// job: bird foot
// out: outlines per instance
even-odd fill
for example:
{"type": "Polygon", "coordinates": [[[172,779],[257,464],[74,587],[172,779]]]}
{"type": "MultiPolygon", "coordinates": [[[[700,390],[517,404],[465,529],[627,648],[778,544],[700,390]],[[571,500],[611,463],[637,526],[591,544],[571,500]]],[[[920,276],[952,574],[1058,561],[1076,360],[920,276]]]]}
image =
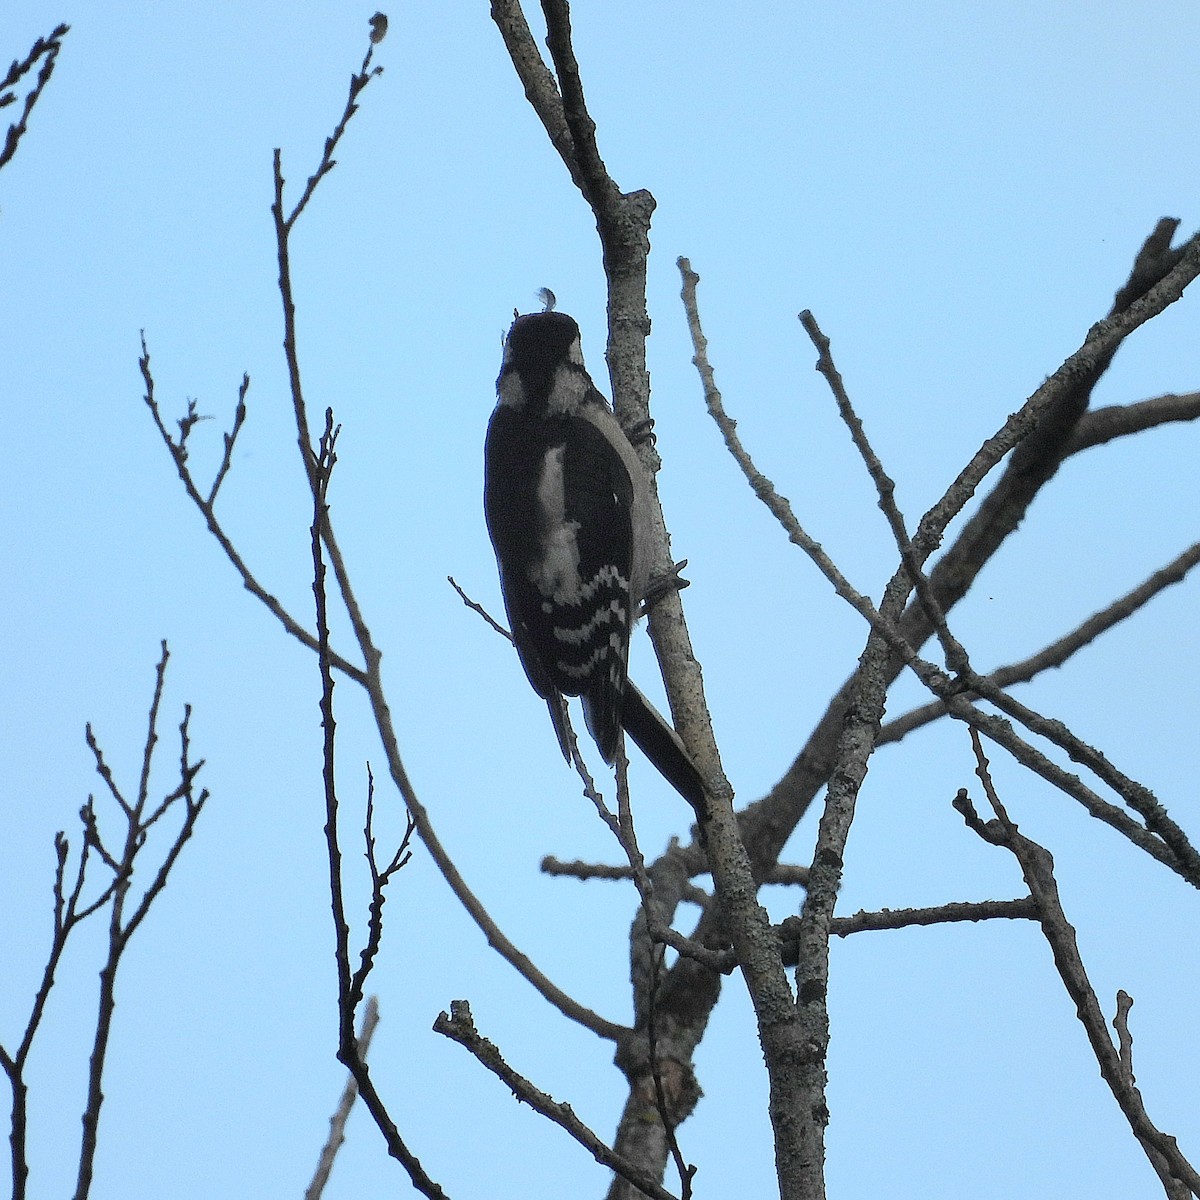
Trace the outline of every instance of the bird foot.
{"type": "Polygon", "coordinates": [[[687,565],[688,560],[684,559],[674,564],[669,571],[649,581],[645,591],[639,617],[643,617],[669,593],[681,591],[690,586],[690,581],[683,578],[680,573],[687,565]]]}
{"type": "Polygon", "coordinates": [[[653,445],[656,441],[656,436],[653,429],[654,425],[654,419],[648,417],[643,420],[635,422],[623,429],[632,446],[637,447],[649,441],[653,445]]]}

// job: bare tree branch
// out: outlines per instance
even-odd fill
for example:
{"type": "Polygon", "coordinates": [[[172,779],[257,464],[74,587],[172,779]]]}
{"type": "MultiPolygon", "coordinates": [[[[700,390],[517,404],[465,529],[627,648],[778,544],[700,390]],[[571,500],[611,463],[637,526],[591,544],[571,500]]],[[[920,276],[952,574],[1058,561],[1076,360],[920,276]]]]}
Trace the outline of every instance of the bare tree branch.
{"type": "MultiPolygon", "coordinates": [[[[1069,422],[1046,427],[1043,436],[1018,461],[1016,457],[929,575],[942,611],[949,611],[967,591],[983,567],[1024,516],[1032,499],[1053,474],[1062,455],[1051,434],[1070,434],[1069,422]]],[[[1082,348],[1045,381],[1022,410],[1027,418],[1048,405],[1078,411],[1081,394],[1085,402],[1124,337],[1176,299],[1200,268],[1200,241],[1193,237],[1179,251],[1158,255],[1154,272],[1135,271],[1140,287],[1149,284],[1140,299],[1093,327],[1082,348]]],[[[834,697],[796,759],[768,795],[750,805],[740,814],[747,846],[756,865],[774,861],[798,821],[824,785],[832,768],[835,744],[850,697],[851,684],[848,680],[834,697]]],[[[989,442],[921,525],[926,534],[964,503],[986,461],[994,462],[1027,423],[1019,412],[989,442]]],[[[899,625],[907,644],[920,647],[932,632],[922,605],[910,605],[899,625]]],[[[903,668],[899,658],[890,665],[894,676],[903,668]]],[[[1147,240],[1147,246],[1156,245],[1157,229],[1147,240]]],[[[1132,294],[1127,286],[1122,289],[1124,300],[1132,294]]],[[[1138,261],[1146,262],[1145,246],[1138,261]]]]}
{"type": "MultiPolygon", "coordinates": [[[[999,919],[1037,919],[1037,908],[1032,896],[1017,899],[998,901],[954,902],[932,907],[894,910],[884,909],[877,912],[859,911],[848,917],[835,917],[831,924],[831,933],[839,937],[845,937],[858,932],[890,930],[904,928],[999,919]]],[[[781,925],[781,934],[786,940],[795,919],[790,918],[781,925]]]]}
{"type": "Polygon", "coordinates": [[[538,50],[522,9],[519,0],[492,0],[491,15],[503,39],[528,101],[545,128],[552,144],[562,159],[574,182],[582,191],[583,183],[576,157],[571,132],[568,127],[557,83],[538,50]]]}
{"type": "Polygon", "coordinates": [[[20,141],[26,132],[29,118],[52,74],[64,39],[70,28],[66,23],[58,25],[47,38],[38,38],[23,60],[14,61],[0,84],[0,109],[16,102],[16,95],[11,89],[42,59],[42,64],[35,82],[26,94],[21,112],[16,122],[10,125],[0,150],[0,170],[12,159],[20,141]]]}
{"type": "Polygon", "coordinates": [[[1064,444],[1064,456],[1070,456],[1097,445],[1172,422],[1190,422],[1200,418],[1200,391],[1184,394],[1169,394],[1122,406],[1110,406],[1090,411],[1082,417],[1064,444]]]}
{"type": "MultiPolygon", "coordinates": [[[[973,731],[971,735],[980,780],[997,819],[983,824],[977,817],[967,823],[986,840],[1010,850],[1019,863],[1026,882],[1039,907],[1041,928],[1053,954],[1054,962],[1094,1052],[1101,1073],[1161,1181],[1169,1200],[1200,1195],[1200,1176],[1180,1152],[1174,1138],[1159,1131],[1149,1119],[1130,1069],[1108,1035],[1105,1019],[1080,956],[1074,930],[1063,912],[1053,871],[1052,854],[1023,835],[1009,817],[996,792],[978,734],[973,731]]],[[[965,814],[974,812],[964,789],[954,804],[965,814]]]]}
{"type": "Polygon", "coordinates": [[[385,873],[377,871],[371,829],[372,798],[369,790],[367,836],[368,858],[372,880],[372,897],[368,939],[358,972],[351,971],[348,927],[345,911],[342,858],[338,835],[339,807],[335,781],[336,724],[333,701],[334,679],[330,655],[323,531],[329,527],[327,493],[336,458],[335,446],[338,432],[331,409],[326,410],[325,428],[315,452],[310,450],[310,479],[313,485],[313,517],[310,529],[321,694],[320,705],[323,735],[323,776],[326,816],[325,827],[338,980],[339,1034],[338,1058],[350,1072],[364,1103],[385,1140],[389,1154],[403,1166],[416,1190],[431,1200],[445,1200],[445,1194],[405,1142],[372,1081],[363,1050],[355,1033],[356,1010],[382,935],[383,891],[393,871],[405,861],[403,844],[385,873]]]}
{"type": "MultiPolygon", "coordinates": [[[[320,1200],[334,1164],[338,1152],[345,1139],[345,1129],[355,1101],[358,1096],[358,1086],[351,1074],[347,1080],[342,1095],[330,1120],[330,1133],[322,1149],[313,1178],[305,1192],[305,1200],[320,1200]]],[[[368,997],[363,1013],[357,1040],[357,1054],[365,1060],[379,1017],[377,996],[368,997]]]]}
{"type": "Polygon", "coordinates": [[[465,1001],[453,1001],[450,1014],[443,1011],[434,1022],[433,1029],[463,1046],[473,1054],[478,1061],[506,1084],[517,1098],[565,1130],[592,1154],[596,1161],[616,1172],[654,1200],[674,1200],[673,1196],[657,1180],[627,1161],[607,1145],[580,1121],[569,1104],[556,1101],[510,1067],[492,1042],[480,1035],[474,1024],[469,1004],[465,1001]]]}
{"type": "MultiPolygon", "coordinates": [[[[552,876],[571,877],[582,880],[595,879],[614,881],[632,879],[632,872],[628,865],[589,863],[578,860],[567,862],[548,854],[541,861],[540,868],[544,873],[552,876]]],[[[776,864],[760,881],[762,885],[805,886],[808,878],[808,868],[792,864],[776,864]]],[[[692,875],[706,874],[708,869],[706,863],[695,863],[692,875]]],[[[709,900],[707,893],[702,893],[703,901],[709,900]]]]}
{"type": "MultiPolygon", "coordinates": [[[[276,172],[278,212],[277,217],[289,232],[307,206],[318,184],[337,165],[333,155],[350,121],[358,110],[357,99],[373,78],[381,74],[383,67],[371,67],[375,46],[383,39],[374,37],[375,25],[359,71],[351,77],[346,105],[333,133],[327,138],[322,156],[315,171],[308,179],[301,196],[289,214],[284,219],[282,208],[282,180],[279,174],[279,150],[276,151],[276,172]]],[[[298,390],[298,376],[293,379],[294,390],[298,390]]],[[[290,284],[284,301],[290,299],[290,284]]],[[[285,285],[281,276],[281,289],[285,285]]]]}
{"type": "MultiPolygon", "coordinates": [[[[938,906],[870,912],[861,910],[849,917],[833,917],[829,926],[831,936],[846,937],[856,933],[886,931],[907,928],[1001,919],[1038,919],[1038,909],[1031,896],[1018,899],[1002,901],[952,902],[938,906]]],[[[799,960],[798,938],[801,931],[801,918],[792,916],[784,919],[777,927],[784,965],[796,966],[799,960]]],[[[736,969],[736,957],[728,950],[717,955],[715,969],[727,974],[736,969]]]]}
{"type": "MultiPolygon", "coordinates": [[[[894,501],[894,486],[871,448],[860,420],[854,412],[829,352],[829,340],[822,334],[811,314],[801,313],[801,320],[819,352],[818,369],[826,376],[846,423],[875,483],[881,507],[887,517],[902,560],[929,623],[943,646],[948,670],[966,687],[1012,716],[1032,732],[1052,742],[1088,768],[1142,817],[1149,829],[1164,841],[1188,876],[1200,886],[1200,856],[1149,789],[1120,772],[1104,755],[1071,732],[1061,721],[1048,719],[1005,693],[993,681],[979,676],[972,668],[966,650],[952,635],[941,607],[910,543],[902,516],[894,501]]],[[[1148,251],[1145,247],[1135,267],[1135,275],[1148,251]]],[[[933,677],[935,689],[943,680],[933,677]]],[[[924,679],[930,668],[918,672],[924,679]]]]}
{"type": "MultiPolygon", "coordinates": [[[[776,860],[785,839],[821,785],[828,781],[829,791],[805,907],[797,977],[798,1005],[807,1045],[816,1048],[802,1082],[803,1104],[809,1113],[823,1112],[823,1057],[828,1035],[824,1006],[828,928],[841,870],[840,848],[853,815],[854,797],[874,741],[874,726],[888,686],[906,659],[893,640],[891,656],[879,657],[881,646],[888,646],[887,628],[876,623],[858,670],[835,698],[808,746],[772,795],[743,815],[744,828],[757,870],[776,860]]],[[[1175,299],[1200,269],[1200,240],[1194,238],[1178,251],[1163,251],[1161,222],[1134,264],[1137,287],[1124,288],[1111,318],[1094,326],[1084,344],[980,450],[918,526],[911,562],[888,586],[879,616],[896,622],[911,585],[908,575],[914,563],[918,568],[937,545],[947,524],[964,506],[980,482],[1005,453],[1036,428],[1040,433],[1013,463],[1022,484],[1000,508],[1004,516],[986,518],[987,552],[957,579],[967,584],[1003,537],[1014,528],[1030,499],[1053,473],[1062,443],[1123,338],[1175,299]]],[[[820,1121],[813,1121],[795,1195],[822,1196],[820,1121]]],[[[932,630],[924,605],[911,606],[900,631],[904,643],[916,647],[932,630]]],[[[965,592],[948,586],[934,571],[932,592],[942,613],[965,592]]],[[[787,1193],[786,1166],[780,1164],[781,1185],[787,1193]]]]}
{"type": "MultiPolygon", "coordinates": [[[[1189,547],[1164,567],[1153,573],[1140,585],[1090,617],[1069,633],[1024,660],[992,670],[983,677],[998,689],[1030,680],[1045,670],[1059,666],[1111,628],[1131,616],[1167,587],[1183,580],[1200,559],[1200,541],[1189,547]]],[[[882,728],[879,741],[881,745],[899,740],[913,730],[947,713],[946,705],[938,701],[917,708],[885,724],[882,728]]],[[[963,694],[966,699],[977,699],[977,694],[967,689],[963,694]]]]}
{"type": "MultiPolygon", "coordinates": [[[[794,1003],[767,914],[757,902],[752,871],[732,811],[732,790],[725,779],[704,696],[702,679],[686,627],[678,592],[669,595],[650,613],[650,635],[663,675],[672,721],[707,783],[706,845],[724,921],[738,953],[741,969],[753,1002],[772,1085],[772,1110],[781,1115],[795,1103],[789,1067],[803,1051],[793,1036],[794,1003]]],[[[649,420],[649,379],[644,346],[650,328],[646,302],[646,276],[653,197],[646,191],[625,193],[607,176],[594,137],[594,125],[587,111],[570,36],[569,5],[563,0],[542,0],[574,165],[571,174],[593,210],[601,243],[609,299],[607,356],[616,413],[630,428],[649,420]]],[[[547,128],[554,131],[545,114],[552,106],[539,56],[511,50],[514,40],[521,41],[522,30],[511,20],[501,28],[515,65],[547,128]]],[[[651,504],[656,549],[652,569],[661,575],[671,568],[670,545],[658,502],[651,504]]],[[[659,457],[647,439],[637,448],[653,492],[659,457]]],[[[639,1058],[625,1059],[619,1052],[617,1061],[630,1064],[631,1096],[639,1091],[639,1058]]],[[[779,1115],[775,1123],[779,1136],[791,1137],[796,1125],[779,1115]]],[[[496,2],[492,14],[502,10],[511,17],[511,6],[496,2]]],[[[629,1106],[621,1125],[638,1118],[629,1106]]],[[[635,958],[639,933],[635,927],[631,942],[635,958]]],[[[635,1011],[644,1011],[644,1002],[635,997],[635,1011]]],[[[562,154],[567,143],[554,142],[562,154]]]]}
{"type": "Polygon", "coordinates": [[[452,576],[447,576],[447,579],[465,605],[470,609],[480,615],[491,628],[511,643],[512,637],[511,633],[492,617],[481,604],[471,599],[452,576]]]}
{"type": "MultiPolygon", "coordinates": [[[[241,579],[243,586],[263,604],[281,624],[286,632],[315,653],[319,647],[313,633],[299,623],[283,606],[280,601],[260,584],[234,545],[216,516],[213,503],[202,495],[188,467],[185,447],[174,439],[163,419],[157,402],[149,352],[143,331],[139,364],[145,388],[144,398],[153,420],[175,465],[186,493],[203,517],[208,529],[241,579]]],[[[365,682],[365,673],[331,648],[331,661],[343,674],[361,684],[365,682]]],[[[210,493],[214,498],[222,478],[218,472],[210,493]]],[[[230,447],[233,431],[226,436],[226,444],[230,447]]]]}
{"type": "Polygon", "coordinates": [[[244,423],[247,413],[246,398],[250,384],[250,377],[245,372],[239,389],[238,400],[232,426],[229,432],[223,434],[224,450],[222,459],[207,498],[207,505],[211,508],[215,503],[217,494],[231,466],[232,455],[237,438],[244,423]]]}
{"type": "Polygon", "coordinates": [[[1148,788],[1124,774],[1109,761],[1104,754],[1075,735],[1060,721],[1045,717],[991,685],[973,676],[979,694],[1022,723],[1027,729],[1045,738],[1067,752],[1073,760],[1085,766],[1121,797],[1125,803],[1142,817],[1148,829],[1159,837],[1170,849],[1178,861],[1180,873],[1200,888],[1200,856],[1178,824],[1170,818],[1162,805],[1148,788]]]}
{"type": "MultiPolygon", "coordinates": [[[[502,932],[473,892],[469,889],[438,838],[425,807],[420,803],[402,761],[380,674],[381,655],[373,641],[356,600],[336,539],[327,523],[321,534],[366,665],[364,670],[330,649],[330,661],[336,668],[366,690],[382,742],[390,774],[417,826],[417,831],[449,886],[493,947],[554,1007],[595,1033],[615,1041],[624,1031],[623,1027],[598,1015],[557,987],[502,932]]],[[[247,588],[275,615],[287,632],[316,653],[319,639],[297,622],[255,579],[194,483],[177,443],[166,428],[154,398],[148,355],[143,344],[142,371],[146,386],[146,401],[187,492],[204,517],[208,527],[247,588]]],[[[301,450],[309,483],[313,482],[307,411],[301,390],[287,239],[303,207],[299,204],[284,216],[282,168],[276,159],[274,211],[285,320],[286,353],[301,450]]],[[[353,81],[373,78],[377,71],[368,72],[366,59],[363,70],[353,79],[347,107],[311,180],[318,182],[332,167],[332,146],[357,108],[357,98],[363,88],[353,81]]]]}
{"type": "Polygon", "coordinates": [[[157,724],[169,654],[164,640],[157,668],[136,797],[131,801],[118,784],[89,726],[86,735],[100,773],[120,812],[121,850],[112,853],[104,847],[92,797],[81,809],[84,839],[74,883],[68,896],[64,885],[69,846],[61,833],[56,837],[55,916],[53,944],[22,1042],[14,1056],[0,1049],[0,1063],[8,1075],[13,1092],[12,1155],[14,1200],[24,1198],[28,1172],[25,1156],[26,1094],[23,1070],[69,937],[85,918],[106,908],[109,914],[107,942],[100,974],[98,1012],[89,1065],[75,1200],[86,1200],[92,1184],[103,1095],[102,1084],[112,1029],[116,982],[125,950],[163,888],[209,797],[206,788],[197,793],[193,783],[204,762],[191,762],[189,734],[190,705],[180,725],[180,783],[151,810],[149,782],[157,735],[157,724]],[[149,826],[182,802],[182,816],[157,869],[139,896],[133,889],[134,869],[146,844],[149,826]],[[112,880],[88,904],[81,901],[92,850],[112,873],[112,880]]]}

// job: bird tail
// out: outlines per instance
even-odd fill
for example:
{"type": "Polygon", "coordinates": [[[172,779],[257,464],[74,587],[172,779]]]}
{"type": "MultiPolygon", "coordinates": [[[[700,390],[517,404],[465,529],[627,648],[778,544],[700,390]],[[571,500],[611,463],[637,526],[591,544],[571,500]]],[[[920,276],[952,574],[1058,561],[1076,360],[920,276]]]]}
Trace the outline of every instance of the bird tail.
{"type": "Polygon", "coordinates": [[[702,827],[706,816],[703,781],[677,733],[631,681],[627,681],[622,704],[621,722],[626,732],[659,772],[693,808],[702,827]]]}
{"type": "Polygon", "coordinates": [[[555,690],[546,700],[547,705],[560,747],[565,760],[570,763],[571,759],[567,727],[566,704],[564,697],[555,690]]]}

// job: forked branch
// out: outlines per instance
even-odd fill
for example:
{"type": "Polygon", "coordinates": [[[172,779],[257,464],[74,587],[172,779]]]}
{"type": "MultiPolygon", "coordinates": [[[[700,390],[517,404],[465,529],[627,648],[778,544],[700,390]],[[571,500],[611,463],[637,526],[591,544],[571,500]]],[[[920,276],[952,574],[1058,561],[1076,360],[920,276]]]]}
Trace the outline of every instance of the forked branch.
{"type": "Polygon", "coordinates": [[[973,830],[986,840],[1009,850],[1018,862],[1026,882],[1038,906],[1041,929],[1052,952],[1056,968],[1088,1038],[1103,1077],[1163,1185],[1168,1200],[1182,1200],[1190,1196],[1200,1197],[1200,1176],[1183,1155],[1174,1138],[1158,1130],[1150,1120],[1133,1077],[1127,1021],[1128,1004],[1115,1023],[1122,1043],[1115,1047],[1079,952],[1075,933],[1062,908],[1049,851],[1021,834],[998,797],[978,733],[970,732],[979,777],[996,819],[983,823],[978,817],[964,788],[954,802],[973,830]]]}

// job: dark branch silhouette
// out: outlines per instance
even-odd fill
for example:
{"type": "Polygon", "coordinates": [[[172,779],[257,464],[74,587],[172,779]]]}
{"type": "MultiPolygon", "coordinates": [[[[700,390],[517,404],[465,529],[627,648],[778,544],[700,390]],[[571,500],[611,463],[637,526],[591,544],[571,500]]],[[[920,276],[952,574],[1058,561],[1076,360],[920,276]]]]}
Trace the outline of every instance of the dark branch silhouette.
{"type": "Polygon", "coordinates": [[[29,1174],[26,1152],[28,1128],[28,1091],[24,1072],[37,1032],[43,1021],[57,972],[72,936],[90,916],[108,913],[105,955],[100,972],[98,1012],[89,1064],[75,1200],[86,1200],[92,1184],[103,1098],[102,1087],[114,1016],[116,982],[127,946],[163,890],[208,798],[208,789],[196,789],[195,780],[204,763],[192,761],[189,728],[192,708],[186,706],[180,727],[179,782],[155,802],[151,799],[150,780],[158,734],[159,712],[169,654],[163,641],[148,718],[148,728],[135,792],[118,782],[89,723],[85,734],[98,773],[118,816],[107,816],[108,805],[90,795],[80,811],[83,838],[74,868],[70,867],[70,846],[64,833],[56,834],[53,925],[50,947],[24,1032],[14,1051],[0,1045],[0,1065],[8,1078],[12,1094],[11,1165],[14,1200],[24,1200],[29,1174]],[[176,814],[180,817],[156,866],[144,862],[148,833],[165,817],[176,814]],[[135,865],[141,878],[149,877],[142,887],[135,886],[135,865]],[[100,884],[93,879],[97,869],[108,877],[100,884]]]}

